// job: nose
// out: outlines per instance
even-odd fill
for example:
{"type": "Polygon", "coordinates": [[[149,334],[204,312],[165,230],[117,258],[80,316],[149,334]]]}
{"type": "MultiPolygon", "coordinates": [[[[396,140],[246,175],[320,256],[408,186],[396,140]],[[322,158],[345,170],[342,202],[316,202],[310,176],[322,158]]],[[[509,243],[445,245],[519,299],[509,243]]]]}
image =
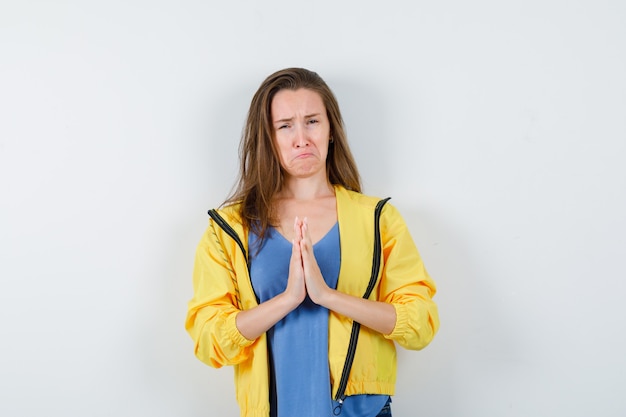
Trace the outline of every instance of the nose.
{"type": "Polygon", "coordinates": [[[298,124],[295,130],[295,134],[294,143],[295,147],[303,147],[308,146],[308,140],[306,131],[304,127],[300,124],[298,124]]]}

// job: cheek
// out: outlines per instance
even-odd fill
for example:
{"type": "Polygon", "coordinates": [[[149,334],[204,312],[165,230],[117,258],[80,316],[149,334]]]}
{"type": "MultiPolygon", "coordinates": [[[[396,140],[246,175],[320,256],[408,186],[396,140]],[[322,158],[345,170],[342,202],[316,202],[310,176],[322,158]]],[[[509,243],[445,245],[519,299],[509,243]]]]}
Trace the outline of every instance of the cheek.
{"type": "Polygon", "coordinates": [[[289,149],[285,144],[281,144],[281,140],[276,140],[275,143],[279,159],[281,166],[284,166],[286,161],[288,160],[289,153],[289,149]]]}
{"type": "Polygon", "coordinates": [[[318,146],[321,152],[325,153],[327,154],[330,147],[329,139],[328,135],[326,135],[320,140],[318,146]]]}

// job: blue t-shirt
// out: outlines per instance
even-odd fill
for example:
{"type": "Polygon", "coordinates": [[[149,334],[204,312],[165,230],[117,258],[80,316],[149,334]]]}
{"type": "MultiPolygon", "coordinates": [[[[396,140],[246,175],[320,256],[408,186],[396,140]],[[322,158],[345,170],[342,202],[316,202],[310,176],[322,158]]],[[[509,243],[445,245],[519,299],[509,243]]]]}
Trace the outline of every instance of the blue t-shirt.
{"type": "MultiPolygon", "coordinates": [[[[330,376],[328,362],[328,324],[329,310],[314,303],[307,296],[301,305],[292,311],[267,331],[267,336],[270,359],[270,404],[272,417],[314,417],[333,416],[333,409],[338,404],[331,399],[330,376]]],[[[256,295],[260,302],[266,301],[283,292],[287,285],[292,244],[273,228],[269,228],[263,246],[258,248],[256,236],[250,232],[249,245],[251,257],[251,280],[256,295]]],[[[314,254],[321,272],[328,286],[336,289],[341,259],[339,229],[336,223],[331,230],[318,242],[314,245],[314,254]]],[[[341,417],[375,417],[390,397],[386,395],[357,395],[348,397],[344,401],[341,417]]]]}

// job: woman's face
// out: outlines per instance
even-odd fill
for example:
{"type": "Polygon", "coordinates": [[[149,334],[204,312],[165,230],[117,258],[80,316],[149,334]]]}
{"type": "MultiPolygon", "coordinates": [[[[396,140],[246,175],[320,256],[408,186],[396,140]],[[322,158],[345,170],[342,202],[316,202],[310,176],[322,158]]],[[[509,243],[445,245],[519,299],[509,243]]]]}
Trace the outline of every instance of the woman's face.
{"type": "Polygon", "coordinates": [[[330,132],[330,125],[322,98],[318,93],[307,89],[302,88],[297,90],[281,90],[275,94],[271,104],[271,113],[274,135],[282,166],[287,176],[303,178],[319,175],[326,177],[326,156],[327,158],[330,132]]]}

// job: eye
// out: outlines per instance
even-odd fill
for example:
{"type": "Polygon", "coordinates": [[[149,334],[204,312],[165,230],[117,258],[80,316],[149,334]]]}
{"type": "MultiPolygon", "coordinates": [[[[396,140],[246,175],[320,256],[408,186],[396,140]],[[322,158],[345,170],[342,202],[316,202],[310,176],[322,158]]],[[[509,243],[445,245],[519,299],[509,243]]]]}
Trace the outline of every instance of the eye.
{"type": "Polygon", "coordinates": [[[289,127],[289,125],[285,124],[281,125],[278,128],[278,130],[284,129],[289,127]]]}
{"type": "Polygon", "coordinates": [[[316,119],[310,119],[309,122],[309,124],[315,124],[320,122],[316,119]]]}

